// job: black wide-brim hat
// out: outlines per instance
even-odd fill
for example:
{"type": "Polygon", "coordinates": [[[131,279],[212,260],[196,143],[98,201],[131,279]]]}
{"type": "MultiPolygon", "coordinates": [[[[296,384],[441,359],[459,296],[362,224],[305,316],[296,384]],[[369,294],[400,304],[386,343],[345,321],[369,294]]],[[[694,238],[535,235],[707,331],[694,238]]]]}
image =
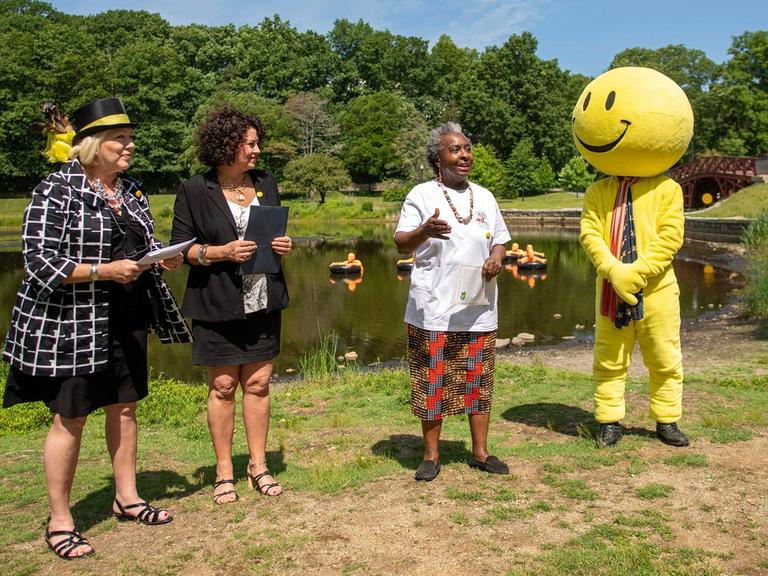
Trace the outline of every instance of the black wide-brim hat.
{"type": "Polygon", "coordinates": [[[76,141],[93,134],[102,131],[125,127],[133,128],[137,125],[131,122],[121,100],[117,98],[106,98],[93,101],[75,110],[70,117],[76,132],[74,139],[76,141]]]}

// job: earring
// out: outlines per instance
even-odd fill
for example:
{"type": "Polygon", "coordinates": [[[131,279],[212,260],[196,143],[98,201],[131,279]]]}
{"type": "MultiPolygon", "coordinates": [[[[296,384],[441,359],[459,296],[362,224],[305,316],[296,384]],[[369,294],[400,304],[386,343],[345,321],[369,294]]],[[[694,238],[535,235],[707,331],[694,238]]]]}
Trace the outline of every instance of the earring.
{"type": "Polygon", "coordinates": [[[441,183],[443,182],[443,178],[441,169],[438,163],[437,168],[438,168],[437,179],[438,182],[441,183]]]}

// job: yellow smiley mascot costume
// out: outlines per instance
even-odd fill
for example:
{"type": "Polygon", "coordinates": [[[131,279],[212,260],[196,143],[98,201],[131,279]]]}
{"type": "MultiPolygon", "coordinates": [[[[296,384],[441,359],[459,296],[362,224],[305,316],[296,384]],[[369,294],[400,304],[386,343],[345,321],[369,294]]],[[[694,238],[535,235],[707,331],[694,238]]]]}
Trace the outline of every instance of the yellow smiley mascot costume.
{"type": "Polygon", "coordinates": [[[680,87],[661,73],[648,68],[626,67],[611,70],[596,78],[584,89],[573,111],[573,137],[578,150],[587,161],[609,177],[594,183],[586,191],[580,225],[580,242],[597,270],[595,349],[593,364],[595,416],[600,426],[600,442],[605,446],[615,445],[624,433],[620,423],[625,416],[624,386],[634,344],[638,341],[650,380],[650,417],[656,421],[656,433],[660,440],[674,446],[687,446],[689,441],[676,424],[682,414],[682,356],[680,342],[679,289],[671,263],[683,242],[684,222],[682,190],[676,182],[662,174],[685,153],[693,131],[693,114],[688,100],[680,87]]]}

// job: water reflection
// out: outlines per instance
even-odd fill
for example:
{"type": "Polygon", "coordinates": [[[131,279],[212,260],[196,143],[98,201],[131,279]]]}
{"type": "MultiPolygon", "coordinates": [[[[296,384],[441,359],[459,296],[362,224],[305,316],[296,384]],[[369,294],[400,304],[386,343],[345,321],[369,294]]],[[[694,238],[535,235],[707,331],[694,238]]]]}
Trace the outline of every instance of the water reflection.
{"type": "MultiPolygon", "coordinates": [[[[277,363],[278,372],[297,367],[299,356],[310,350],[324,334],[334,331],[339,336],[340,352],[355,350],[363,363],[404,358],[407,350],[403,317],[409,285],[410,272],[398,269],[397,261],[404,258],[396,252],[392,237],[395,227],[378,225],[301,225],[290,223],[289,232],[296,244],[293,254],[283,260],[291,302],[283,317],[283,348],[277,363]],[[364,265],[364,274],[338,276],[329,274],[329,262],[344,260],[351,250],[364,265]]],[[[513,240],[521,245],[534,244],[537,250],[545,253],[548,263],[545,271],[520,270],[510,261],[499,276],[499,337],[511,337],[522,331],[535,334],[538,342],[554,342],[566,337],[591,339],[594,317],[594,294],[595,272],[579,244],[576,233],[529,231],[512,228],[513,240]]],[[[728,271],[688,259],[681,259],[673,263],[681,285],[681,308],[683,316],[690,317],[723,304],[736,279],[728,271]]],[[[190,380],[204,380],[203,370],[191,364],[191,351],[189,345],[161,345],[153,338],[150,344],[150,363],[155,371],[190,380]]],[[[22,278],[22,260],[19,252],[0,253],[0,331],[4,335],[17,290],[22,278]]],[[[175,295],[181,299],[187,272],[186,268],[166,276],[175,295]]]]}

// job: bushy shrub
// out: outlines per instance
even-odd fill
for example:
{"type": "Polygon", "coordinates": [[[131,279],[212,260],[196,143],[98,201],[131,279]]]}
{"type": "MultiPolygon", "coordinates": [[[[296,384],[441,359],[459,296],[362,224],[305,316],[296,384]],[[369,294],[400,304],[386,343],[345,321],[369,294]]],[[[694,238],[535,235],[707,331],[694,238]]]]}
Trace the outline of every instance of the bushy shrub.
{"type": "Polygon", "coordinates": [[[361,205],[361,211],[370,213],[373,212],[373,203],[370,201],[363,201],[361,205]]]}
{"type": "MultiPolygon", "coordinates": [[[[51,423],[52,415],[48,408],[41,402],[19,404],[7,409],[0,409],[0,435],[22,434],[34,430],[47,427],[51,423]]],[[[9,365],[3,362],[0,365],[0,396],[4,396],[9,365]]]]}
{"type": "Polygon", "coordinates": [[[410,190],[410,188],[404,186],[395,187],[389,188],[383,191],[382,196],[382,200],[389,202],[403,202],[407,195],[410,190]]]}
{"type": "Polygon", "coordinates": [[[208,391],[206,386],[198,384],[187,384],[174,379],[161,377],[152,379],[149,386],[150,392],[148,396],[137,403],[137,417],[142,424],[154,424],[177,428],[193,425],[196,420],[205,421],[202,415],[206,412],[208,391]]]}

